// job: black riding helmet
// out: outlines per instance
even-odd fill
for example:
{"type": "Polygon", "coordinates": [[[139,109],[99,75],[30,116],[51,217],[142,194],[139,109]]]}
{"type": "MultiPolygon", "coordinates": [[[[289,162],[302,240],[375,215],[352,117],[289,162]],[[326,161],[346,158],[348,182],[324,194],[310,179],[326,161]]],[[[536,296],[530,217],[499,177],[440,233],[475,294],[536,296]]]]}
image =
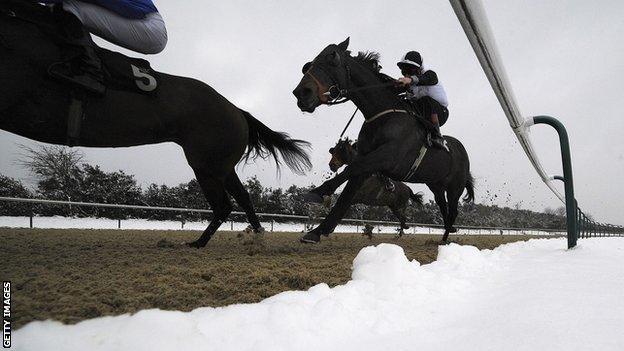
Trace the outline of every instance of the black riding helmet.
{"type": "Polygon", "coordinates": [[[408,70],[422,67],[422,58],[420,54],[416,51],[409,51],[403,56],[402,60],[397,63],[397,66],[402,70],[408,70]]]}

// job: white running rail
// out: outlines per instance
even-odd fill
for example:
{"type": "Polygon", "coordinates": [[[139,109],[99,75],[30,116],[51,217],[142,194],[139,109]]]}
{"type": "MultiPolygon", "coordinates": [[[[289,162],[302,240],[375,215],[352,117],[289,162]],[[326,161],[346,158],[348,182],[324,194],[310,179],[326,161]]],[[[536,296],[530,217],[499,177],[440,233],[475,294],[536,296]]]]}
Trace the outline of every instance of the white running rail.
{"type": "Polygon", "coordinates": [[[543,181],[560,200],[565,203],[565,197],[555,188],[552,177],[545,172],[535,152],[529,136],[529,128],[533,123],[533,119],[524,119],[521,114],[516,102],[513,92],[498,52],[485,11],[480,0],[449,0],[457,17],[463,28],[466,35],[476,54],[483,69],[516,136],[530,161],[543,181]]]}

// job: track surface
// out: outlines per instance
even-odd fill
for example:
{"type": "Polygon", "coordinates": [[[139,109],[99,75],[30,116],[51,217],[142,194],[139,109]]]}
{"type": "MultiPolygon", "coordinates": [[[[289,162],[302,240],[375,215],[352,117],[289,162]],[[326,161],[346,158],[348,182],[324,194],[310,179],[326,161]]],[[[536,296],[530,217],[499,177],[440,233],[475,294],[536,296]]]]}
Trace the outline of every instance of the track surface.
{"type": "MultiPolygon", "coordinates": [[[[1,278],[12,282],[12,302],[13,326],[18,328],[33,320],[55,319],[69,324],[104,315],[117,315],[152,308],[188,311],[199,307],[227,305],[237,303],[252,303],[286,290],[303,290],[323,281],[332,286],[345,283],[350,279],[352,261],[362,247],[387,242],[403,246],[408,258],[426,264],[436,260],[439,235],[407,235],[396,241],[392,235],[379,235],[370,240],[357,234],[334,234],[317,245],[304,245],[297,242],[301,233],[268,233],[261,239],[243,233],[219,232],[204,249],[191,249],[180,244],[196,238],[200,233],[188,231],[153,231],[0,229],[0,249],[2,253],[1,278]]],[[[460,244],[490,249],[505,243],[529,239],[529,236],[451,236],[451,240],[460,244]]]]}

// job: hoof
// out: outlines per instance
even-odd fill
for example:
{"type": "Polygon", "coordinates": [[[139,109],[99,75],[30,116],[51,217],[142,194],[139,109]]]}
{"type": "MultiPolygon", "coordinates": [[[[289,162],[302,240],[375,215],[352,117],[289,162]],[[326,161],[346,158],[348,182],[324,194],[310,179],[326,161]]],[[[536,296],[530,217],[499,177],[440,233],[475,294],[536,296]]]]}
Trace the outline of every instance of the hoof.
{"type": "Polygon", "coordinates": [[[324,197],[323,195],[323,203],[322,205],[326,208],[330,209],[331,207],[332,200],[331,196],[329,196],[325,195],[324,197]]]}
{"type": "Polygon", "coordinates": [[[454,227],[452,227],[449,229],[449,233],[456,233],[458,230],[454,227]]]}
{"type": "Polygon", "coordinates": [[[315,244],[320,242],[320,235],[317,234],[312,232],[307,233],[307,234],[300,238],[300,242],[303,243],[313,243],[315,244]]]}
{"type": "Polygon", "coordinates": [[[194,248],[202,248],[206,246],[206,243],[202,243],[198,241],[192,241],[194,242],[185,243],[186,246],[194,248]]]}
{"type": "Polygon", "coordinates": [[[324,201],[323,197],[313,192],[309,192],[304,195],[304,201],[311,203],[313,203],[322,204],[324,201]]]}
{"type": "Polygon", "coordinates": [[[253,233],[256,234],[257,234],[261,235],[265,233],[265,229],[262,227],[258,227],[260,228],[253,229],[253,233]]]}

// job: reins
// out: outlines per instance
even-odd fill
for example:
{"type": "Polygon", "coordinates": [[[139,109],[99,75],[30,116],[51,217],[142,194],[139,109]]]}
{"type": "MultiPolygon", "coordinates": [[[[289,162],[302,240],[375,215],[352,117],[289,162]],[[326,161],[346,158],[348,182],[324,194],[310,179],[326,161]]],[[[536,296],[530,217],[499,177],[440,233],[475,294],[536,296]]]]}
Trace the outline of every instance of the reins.
{"type": "Polygon", "coordinates": [[[354,112],[347,123],[339,137],[339,139],[341,139],[351,123],[355,115],[359,109],[357,106],[354,112]]]}
{"type": "MultiPolygon", "coordinates": [[[[343,98],[349,101],[348,95],[354,92],[356,92],[370,89],[383,88],[393,86],[396,84],[393,82],[387,82],[385,83],[381,83],[365,86],[348,89],[340,89],[335,85],[330,87],[327,92],[323,93],[323,95],[328,96],[332,100],[336,100],[339,98],[343,98]]],[[[345,101],[343,101],[337,103],[341,103],[345,101]]]]}
{"type": "Polygon", "coordinates": [[[391,113],[404,113],[408,114],[410,113],[406,110],[396,109],[389,109],[379,113],[368,119],[366,119],[364,123],[369,123],[386,114],[391,113]]]}
{"type": "MultiPolygon", "coordinates": [[[[411,113],[406,110],[396,109],[389,109],[379,113],[368,119],[365,119],[364,123],[369,123],[386,114],[391,113],[404,113],[409,114],[411,113]]],[[[355,115],[359,109],[360,108],[356,108],[339,137],[339,139],[342,138],[347,129],[351,123],[355,115]]]]}

